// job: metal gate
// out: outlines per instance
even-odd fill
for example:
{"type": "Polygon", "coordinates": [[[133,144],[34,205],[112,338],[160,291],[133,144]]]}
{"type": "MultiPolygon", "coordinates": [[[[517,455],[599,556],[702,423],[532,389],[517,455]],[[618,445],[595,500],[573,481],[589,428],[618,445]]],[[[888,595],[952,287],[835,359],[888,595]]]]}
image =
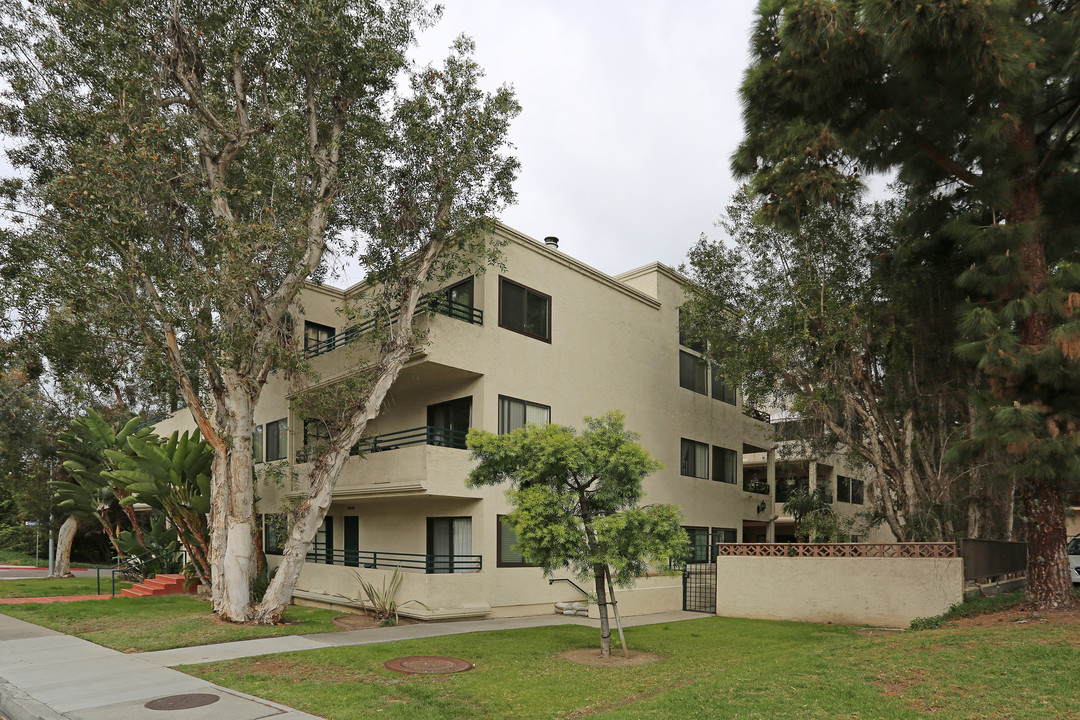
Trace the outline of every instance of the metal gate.
{"type": "Polygon", "coordinates": [[[716,564],[711,562],[689,562],[683,569],[683,611],[689,611],[716,614],[717,581],[716,564]]]}

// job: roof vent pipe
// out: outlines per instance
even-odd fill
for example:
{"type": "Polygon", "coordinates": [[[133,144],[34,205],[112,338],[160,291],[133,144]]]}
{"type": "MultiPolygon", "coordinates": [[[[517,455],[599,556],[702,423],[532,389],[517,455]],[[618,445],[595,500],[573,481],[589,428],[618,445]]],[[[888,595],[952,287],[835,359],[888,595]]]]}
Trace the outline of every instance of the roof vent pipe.
{"type": "Polygon", "coordinates": [[[559,240],[556,236],[547,236],[544,240],[545,245],[552,248],[556,249],[558,248],[559,240]]]}

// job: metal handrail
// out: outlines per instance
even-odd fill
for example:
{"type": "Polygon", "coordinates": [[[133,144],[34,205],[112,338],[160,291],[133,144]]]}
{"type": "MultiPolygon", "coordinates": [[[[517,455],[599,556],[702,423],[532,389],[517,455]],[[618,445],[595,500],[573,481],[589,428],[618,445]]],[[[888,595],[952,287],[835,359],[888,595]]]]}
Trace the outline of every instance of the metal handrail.
{"type": "MultiPolygon", "coordinates": [[[[468,431],[435,426],[421,426],[363,438],[350,449],[350,456],[358,456],[361,452],[372,453],[388,451],[415,445],[427,445],[467,450],[466,439],[468,431]]],[[[296,462],[301,463],[311,460],[311,453],[306,449],[302,449],[296,453],[296,462]]]]}
{"type": "MultiPolygon", "coordinates": [[[[399,313],[395,310],[385,318],[371,318],[361,323],[349,327],[324,339],[305,347],[304,354],[306,358],[313,358],[349,344],[353,339],[378,327],[397,320],[399,313]]],[[[471,324],[483,324],[483,310],[436,294],[427,297],[426,301],[431,312],[467,322],[471,324]]]]}
{"type": "Polygon", "coordinates": [[[177,548],[177,549],[157,555],[137,564],[129,564],[133,560],[137,560],[146,556],[153,552],[152,550],[130,559],[119,563],[111,568],[97,568],[98,572],[97,585],[98,595],[100,595],[100,569],[109,569],[111,573],[111,590],[110,597],[115,597],[116,593],[115,583],[117,571],[128,572],[147,566],[151,563],[178,553],[186,553],[185,548],[177,548]]]}
{"type": "Polygon", "coordinates": [[[482,568],[482,555],[442,554],[424,554],[358,550],[328,547],[322,543],[313,543],[312,548],[305,557],[306,562],[355,567],[363,567],[367,569],[392,568],[400,568],[406,570],[421,570],[428,573],[445,572],[479,572],[482,568]]]}
{"type": "Polygon", "coordinates": [[[97,578],[97,594],[101,595],[100,580],[100,574],[101,570],[105,570],[116,571],[131,562],[145,557],[153,553],[153,550],[149,550],[137,556],[122,559],[113,566],[109,567],[95,567],[97,578]]]}

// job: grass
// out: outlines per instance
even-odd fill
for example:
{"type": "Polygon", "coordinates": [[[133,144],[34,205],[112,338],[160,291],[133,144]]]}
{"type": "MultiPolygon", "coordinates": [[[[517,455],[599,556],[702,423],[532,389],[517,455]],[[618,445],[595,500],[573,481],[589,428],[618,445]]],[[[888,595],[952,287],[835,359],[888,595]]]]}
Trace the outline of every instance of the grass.
{"type": "Polygon", "coordinates": [[[558,658],[562,650],[597,646],[597,631],[575,625],[463,635],[381,645],[348,647],[283,654],[186,667],[185,672],[334,720],[361,718],[447,720],[482,718],[601,718],[613,720],[644,718],[773,718],[866,720],[924,718],[1011,720],[1080,718],[1075,699],[1080,696],[1080,673],[1074,671],[1080,628],[1034,624],[981,628],[948,628],[927,632],[865,634],[854,628],[711,617],[692,621],[627,629],[629,647],[662,655],[659,664],[621,668],[586,667],[558,658]],[[401,675],[382,668],[385,660],[406,655],[441,655],[463,658],[477,664],[473,671],[445,676],[401,675]]]}
{"type": "Polygon", "coordinates": [[[1023,602],[1023,590],[1012,593],[987,596],[976,596],[965,599],[962,603],[954,605],[942,615],[914,619],[910,624],[911,630],[923,630],[939,628],[945,623],[954,619],[971,617],[1000,610],[1020,607],[1023,602]]]}
{"type": "MultiPolygon", "coordinates": [[[[46,597],[72,595],[90,595],[97,594],[97,584],[96,575],[91,577],[23,579],[0,579],[0,598],[46,597]]],[[[110,594],[111,582],[109,573],[103,573],[101,580],[101,590],[103,594],[110,594]]],[[[116,585],[117,594],[124,588],[130,587],[133,583],[123,582],[118,579],[116,585]]]]}
{"type": "MultiPolygon", "coordinates": [[[[44,551],[38,559],[33,555],[17,551],[0,549],[0,565],[13,565],[37,567],[46,567],[48,563],[48,558],[44,551]]],[[[96,567],[97,565],[90,563],[71,562],[71,567],[96,567]]]]}
{"type": "Polygon", "coordinates": [[[285,614],[286,624],[275,626],[257,626],[237,625],[221,621],[211,614],[208,602],[189,596],[163,596],[150,598],[120,598],[60,603],[36,603],[0,606],[0,613],[64,632],[124,652],[141,652],[276,636],[339,631],[331,620],[341,613],[314,608],[290,607],[285,614]]]}

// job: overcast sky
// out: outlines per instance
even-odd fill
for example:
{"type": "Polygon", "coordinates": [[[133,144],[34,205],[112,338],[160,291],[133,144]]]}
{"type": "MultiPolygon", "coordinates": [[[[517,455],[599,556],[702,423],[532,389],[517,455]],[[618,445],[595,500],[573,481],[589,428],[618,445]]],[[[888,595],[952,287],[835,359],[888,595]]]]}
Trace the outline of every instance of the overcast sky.
{"type": "Polygon", "coordinates": [[[519,200],[501,216],[506,224],[536,239],[558,235],[561,250],[611,275],[658,260],[676,267],[702,232],[710,232],[736,187],[728,162],[742,134],[738,89],[747,62],[749,33],[756,1],[680,0],[676,2],[629,0],[442,0],[446,10],[440,25],[425,33],[416,56],[424,62],[441,60],[453,37],[464,31],[477,42],[476,56],[493,88],[503,82],[511,83],[523,108],[510,133],[523,168],[515,186],[519,200]]]}

